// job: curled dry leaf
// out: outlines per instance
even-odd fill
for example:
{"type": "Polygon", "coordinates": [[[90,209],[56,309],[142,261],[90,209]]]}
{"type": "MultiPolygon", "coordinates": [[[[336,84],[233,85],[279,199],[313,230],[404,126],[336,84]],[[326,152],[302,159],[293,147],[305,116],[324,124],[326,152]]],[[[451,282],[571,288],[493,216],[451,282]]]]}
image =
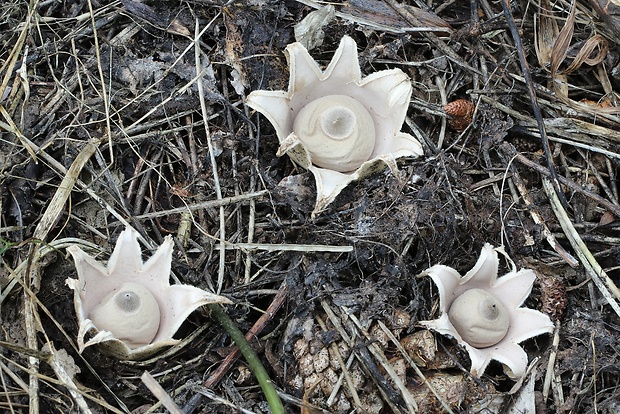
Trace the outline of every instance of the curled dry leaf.
{"type": "MultiPolygon", "coordinates": [[[[614,107],[594,107],[574,100],[569,97],[569,84],[567,80],[567,75],[578,70],[584,63],[593,67],[602,63],[607,57],[609,48],[608,41],[600,34],[594,35],[581,44],[572,46],[577,52],[572,52],[571,47],[575,26],[577,4],[573,3],[569,14],[563,27],[559,32],[548,1],[544,0],[541,4],[547,11],[540,16],[540,27],[538,31],[537,54],[539,62],[544,69],[550,71],[550,86],[559,100],[574,109],[585,113],[602,116],[620,114],[620,108],[614,107]],[[572,57],[566,68],[561,68],[562,64],[568,61],[572,57]]],[[[602,7],[603,12],[615,2],[592,0],[591,4],[602,7]]],[[[605,76],[599,80],[607,93],[611,92],[611,83],[605,76]]]]}

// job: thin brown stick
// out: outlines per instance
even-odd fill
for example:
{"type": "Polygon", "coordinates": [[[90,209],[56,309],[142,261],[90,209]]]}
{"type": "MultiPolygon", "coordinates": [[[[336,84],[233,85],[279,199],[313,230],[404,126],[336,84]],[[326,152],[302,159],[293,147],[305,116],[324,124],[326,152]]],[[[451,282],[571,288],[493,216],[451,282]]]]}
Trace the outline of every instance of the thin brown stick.
{"type": "MultiPolygon", "coordinates": [[[[245,339],[250,342],[264,329],[268,321],[272,319],[277,311],[281,308],[288,294],[288,289],[285,282],[283,282],[278,292],[265,312],[255,323],[245,336],[245,339]]],[[[235,347],[223,361],[217,369],[210,376],[204,383],[204,388],[212,388],[221,380],[223,376],[230,368],[232,364],[239,357],[240,353],[239,348],[235,347]]]]}

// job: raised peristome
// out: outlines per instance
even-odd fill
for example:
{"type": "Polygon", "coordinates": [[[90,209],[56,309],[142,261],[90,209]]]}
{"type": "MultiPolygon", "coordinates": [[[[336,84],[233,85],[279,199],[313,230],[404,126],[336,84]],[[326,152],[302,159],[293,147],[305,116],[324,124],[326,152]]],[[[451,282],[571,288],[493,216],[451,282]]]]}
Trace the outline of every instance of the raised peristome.
{"type": "Polygon", "coordinates": [[[372,155],[375,143],[375,128],[373,119],[364,106],[356,100],[346,95],[330,95],[316,99],[300,110],[294,121],[293,131],[304,145],[311,155],[312,163],[320,167],[342,172],[355,170],[372,155]]]}
{"type": "Polygon", "coordinates": [[[448,313],[449,319],[462,339],[474,347],[479,348],[484,348],[492,346],[498,343],[505,337],[510,325],[510,321],[508,312],[503,303],[490,293],[482,289],[470,289],[461,294],[453,302],[448,313]]]}
{"type": "Polygon", "coordinates": [[[125,342],[131,348],[136,348],[151,343],[157,333],[160,323],[160,311],[158,302],[148,289],[138,283],[128,282],[123,284],[117,289],[109,293],[98,306],[93,309],[89,317],[98,330],[110,331],[118,339],[125,342]]]}

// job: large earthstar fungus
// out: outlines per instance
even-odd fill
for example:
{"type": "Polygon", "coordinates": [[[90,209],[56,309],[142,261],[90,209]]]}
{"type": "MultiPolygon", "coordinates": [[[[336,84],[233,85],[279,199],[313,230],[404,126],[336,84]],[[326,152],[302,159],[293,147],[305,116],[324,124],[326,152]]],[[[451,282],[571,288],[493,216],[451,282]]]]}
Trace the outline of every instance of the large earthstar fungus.
{"type": "Polygon", "coordinates": [[[407,75],[400,69],[381,70],[362,78],[356,44],[352,38],[344,36],[331,61],[324,72],[301,43],[288,44],[285,53],[288,60],[290,74],[288,91],[254,91],[247,97],[247,104],[265,116],[274,127],[280,144],[277,156],[287,155],[297,164],[313,173],[316,181],[317,197],[313,215],[318,214],[327,207],[348,184],[383,168],[387,165],[393,172],[397,171],[396,159],[402,157],[417,157],[423,155],[422,147],[414,137],[400,130],[405,119],[412,92],[412,85],[407,75]]]}

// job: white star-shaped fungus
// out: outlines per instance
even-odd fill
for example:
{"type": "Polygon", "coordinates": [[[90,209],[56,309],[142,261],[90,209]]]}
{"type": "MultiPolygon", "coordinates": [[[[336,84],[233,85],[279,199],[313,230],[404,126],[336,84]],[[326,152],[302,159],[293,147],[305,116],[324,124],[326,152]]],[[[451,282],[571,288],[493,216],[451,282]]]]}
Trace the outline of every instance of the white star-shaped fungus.
{"type": "Polygon", "coordinates": [[[280,144],[277,156],[287,155],[299,165],[313,173],[317,188],[317,197],[313,215],[318,214],[327,207],[348,184],[383,168],[387,165],[393,172],[397,171],[396,159],[402,157],[417,157],[423,155],[422,147],[414,137],[400,130],[405,119],[412,92],[411,81],[401,69],[382,70],[362,78],[355,40],[345,35],[329,64],[324,72],[301,43],[290,43],[286,49],[290,75],[288,91],[254,91],[247,97],[247,104],[265,116],[275,128],[280,144]]]}
{"type": "Polygon", "coordinates": [[[536,276],[532,270],[524,269],[517,271],[513,263],[512,271],[498,279],[498,250],[506,256],[502,248],[495,249],[486,243],[476,264],[463,278],[454,268],[442,265],[435,265],[421,274],[430,276],[438,288],[439,294],[441,315],[439,319],[420,322],[425,326],[441,334],[453,337],[468,351],[471,359],[471,374],[478,377],[483,374],[491,360],[496,360],[503,364],[506,372],[513,379],[520,378],[525,374],[528,358],[526,353],[519,343],[529,338],[545,333],[552,332],[554,326],[548,316],[536,310],[520,307],[529,295],[536,276]]]}
{"type": "Polygon", "coordinates": [[[73,256],[79,279],[68,278],[66,282],[74,292],[74,302],[79,325],[78,344],[80,350],[99,343],[103,351],[122,359],[143,359],[163,348],[177,343],[173,336],[190,313],[199,307],[211,303],[230,303],[229,299],[189,285],[169,285],[173,246],[172,238],[168,235],[148,262],[143,263],[135,229],[127,228],[120,235],[106,267],[75,245],[66,249],[73,256]],[[85,342],[85,336],[91,330],[96,334],[85,342]]]}

